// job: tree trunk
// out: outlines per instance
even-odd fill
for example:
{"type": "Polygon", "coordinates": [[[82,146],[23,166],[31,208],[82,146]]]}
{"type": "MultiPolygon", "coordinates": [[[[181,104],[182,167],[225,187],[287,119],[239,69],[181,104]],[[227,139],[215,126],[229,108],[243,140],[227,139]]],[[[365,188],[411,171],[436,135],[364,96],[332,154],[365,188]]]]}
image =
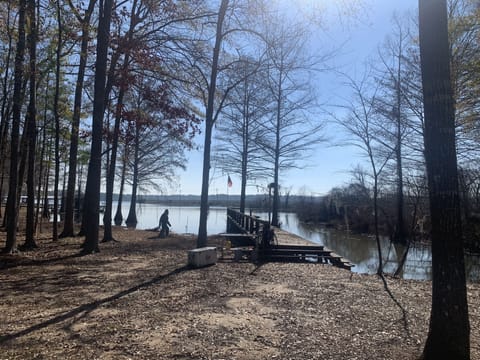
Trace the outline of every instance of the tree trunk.
{"type": "Polygon", "coordinates": [[[56,3],[58,30],[58,35],[56,53],[55,87],[54,106],[55,132],[55,143],[54,152],[55,150],[54,190],[53,197],[54,195],[53,218],[52,241],[58,241],[58,223],[59,205],[58,200],[60,169],[60,121],[59,108],[60,86],[60,75],[62,39],[62,25],[59,0],[56,3]]]}
{"type": "Polygon", "coordinates": [[[213,53],[211,75],[208,93],[205,124],[206,132],[205,130],[204,153],[203,166],[202,183],[199,227],[197,243],[197,247],[204,247],[207,242],[207,228],[208,206],[209,178],[211,151],[211,140],[214,121],[213,115],[214,113],[214,101],[216,94],[216,86],[218,70],[218,65],[221,46],[223,38],[223,25],[229,0],[222,0],[220,6],[217,22],[216,35],[216,39],[213,53]]]}
{"type": "Polygon", "coordinates": [[[241,185],[240,206],[240,211],[241,213],[245,213],[246,194],[247,174],[247,157],[246,153],[243,154],[242,165],[242,174],[241,185]]]}
{"type": "MultiPolygon", "coordinates": [[[[0,154],[6,154],[7,137],[9,126],[9,94],[8,87],[10,79],[9,78],[10,63],[13,50],[13,39],[10,22],[11,7],[11,3],[7,2],[6,26],[8,41],[8,50],[6,56],[4,67],[5,67],[2,89],[2,102],[0,116],[0,154]]],[[[2,156],[0,160],[0,170],[1,174],[0,179],[0,199],[3,199],[3,188],[6,170],[5,165],[6,156],[2,156]]],[[[2,217],[1,200],[0,202],[0,218],[2,217]]]]}
{"type": "MultiPolygon", "coordinates": [[[[125,92],[125,89],[121,88],[119,94],[116,109],[115,119],[113,135],[113,140],[111,148],[111,156],[109,165],[109,169],[107,173],[106,196],[106,202],[105,211],[103,219],[104,227],[104,235],[103,242],[114,240],[112,233],[112,218],[113,196],[114,180],[115,178],[116,162],[118,143],[118,138],[120,130],[120,124],[122,115],[121,111],[123,106],[123,100],[125,92]]],[[[126,56],[125,63],[128,63],[128,56],[126,56]]]]}
{"type": "MultiPolygon", "coordinates": [[[[28,142],[27,131],[23,131],[20,142],[19,155],[20,158],[18,168],[17,196],[17,204],[20,204],[20,200],[22,195],[23,188],[23,184],[25,179],[25,171],[27,167],[28,142]]],[[[20,205],[17,209],[17,214],[19,213],[20,205]]],[[[24,128],[26,123],[26,118],[24,122],[24,128]]],[[[23,94],[23,99],[25,96],[23,94]]]]}
{"type": "MultiPolygon", "coordinates": [[[[112,218],[113,196],[114,180],[115,178],[116,162],[118,143],[118,138],[120,130],[120,124],[122,115],[121,111],[123,106],[123,101],[125,90],[122,88],[119,93],[116,109],[115,119],[113,135],[113,140],[111,148],[111,156],[109,165],[109,169],[107,173],[106,198],[105,210],[103,219],[104,227],[104,235],[103,242],[111,241],[114,240],[112,232],[112,218]]],[[[126,56],[125,63],[128,63],[128,56],[126,56]]]]}
{"type": "Polygon", "coordinates": [[[241,172],[241,185],[240,208],[240,212],[245,213],[246,192],[247,178],[248,161],[249,141],[249,126],[250,122],[249,113],[249,107],[248,84],[248,79],[249,78],[245,77],[244,93],[243,116],[243,140],[241,172]]]}
{"type": "MultiPolygon", "coordinates": [[[[123,101],[128,85],[124,80],[120,85],[115,114],[115,118],[113,135],[113,139],[111,147],[111,154],[109,166],[109,170],[107,173],[106,196],[106,203],[104,216],[103,220],[104,224],[104,242],[114,240],[112,233],[112,218],[113,196],[113,192],[115,175],[118,144],[118,139],[120,131],[120,125],[122,117],[123,101]]],[[[127,42],[132,41],[132,36],[136,22],[135,12],[137,9],[137,1],[135,0],[132,5],[130,17],[130,27],[126,39],[127,42]]],[[[122,68],[122,75],[126,75],[128,73],[130,58],[129,51],[127,47],[124,57],[122,68]]],[[[110,76],[114,76],[113,72],[110,76]]]]}
{"type": "Polygon", "coordinates": [[[429,332],[423,354],[423,359],[470,359],[469,326],[467,297],[458,183],[455,141],[455,115],[453,94],[450,75],[450,56],[448,39],[447,0],[419,0],[419,25],[422,78],[425,116],[425,155],[428,180],[431,220],[432,260],[432,303],[429,332]]]}
{"type": "Polygon", "coordinates": [[[374,197],[373,201],[374,209],[374,225],[375,237],[377,246],[378,260],[377,275],[383,276],[383,258],[381,245],[379,231],[378,208],[378,176],[375,165],[372,157],[371,159],[372,167],[374,175],[374,197]]]}
{"type": "Polygon", "coordinates": [[[37,248],[34,237],[35,233],[35,169],[36,135],[36,75],[36,43],[37,39],[36,24],[36,0],[28,0],[27,7],[27,12],[29,19],[29,32],[28,36],[29,54],[29,102],[26,123],[28,143],[28,160],[27,183],[27,203],[26,226],[26,235],[24,248],[37,248]]]}
{"type": "Polygon", "coordinates": [[[76,201],[75,206],[75,221],[79,223],[82,219],[83,210],[83,206],[82,189],[82,180],[84,168],[83,164],[80,165],[78,180],[78,184],[76,201]]]}
{"type": "MultiPolygon", "coordinates": [[[[396,242],[404,245],[408,244],[405,234],[404,207],[403,180],[402,155],[402,127],[401,104],[401,97],[402,97],[400,85],[401,77],[401,57],[399,54],[398,61],[396,88],[396,119],[397,123],[396,132],[396,147],[395,152],[397,169],[397,229],[395,239],[396,242]]],[[[401,48],[399,53],[402,53],[401,48]]]]}
{"type": "Polygon", "coordinates": [[[282,126],[282,116],[283,80],[284,72],[283,74],[284,66],[283,59],[280,59],[279,71],[278,78],[278,82],[275,97],[276,104],[275,135],[274,162],[274,183],[273,181],[274,189],[273,196],[272,217],[271,224],[274,226],[279,226],[279,221],[278,217],[280,200],[279,195],[279,184],[280,148],[281,144],[280,139],[281,130],[282,126]]]}
{"type": "Polygon", "coordinates": [[[397,143],[396,155],[397,165],[397,227],[396,231],[395,242],[405,245],[407,244],[407,241],[405,233],[404,207],[403,181],[402,157],[401,144],[401,135],[397,135],[399,136],[397,143]]]}
{"type": "Polygon", "coordinates": [[[100,16],[98,28],[97,43],[97,52],[94,91],[94,99],[92,129],[92,142],[85,195],[84,208],[84,213],[82,226],[85,233],[85,241],[83,245],[83,253],[91,253],[99,251],[98,243],[99,223],[99,206],[100,196],[101,174],[102,142],[103,122],[105,107],[105,89],[110,27],[111,17],[113,5],[113,0],[105,0],[103,8],[100,8],[100,16]]]}
{"type": "Polygon", "coordinates": [[[7,253],[11,253],[17,251],[17,241],[16,237],[18,217],[17,210],[18,205],[17,200],[17,196],[18,174],[17,170],[18,154],[19,136],[21,109],[23,102],[22,88],[23,78],[23,67],[25,48],[25,0],[19,0],[18,27],[18,38],[15,59],[13,105],[12,129],[11,129],[9,185],[6,213],[7,223],[6,221],[7,235],[5,247],[3,251],[7,253]]]}
{"type": "Polygon", "coordinates": [[[93,11],[96,0],[90,0],[88,8],[82,21],[82,33],[81,48],[79,60],[79,66],[76,83],[74,99],[74,107],[73,111],[70,143],[69,162],[69,169],[66,196],[65,207],[64,227],[62,232],[59,237],[74,237],[74,223],[76,174],[77,166],[79,131],[83,91],[83,87],[88,55],[89,34],[90,24],[90,18],[93,11]]]}
{"type": "Polygon", "coordinates": [[[140,129],[141,126],[137,121],[136,128],[135,140],[134,155],[134,167],[133,171],[132,192],[129,212],[126,221],[126,225],[129,227],[136,227],[137,222],[136,209],[138,178],[139,145],[140,129]]]}
{"type": "Polygon", "coordinates": [[[272,215],[272,219],[271,224],[274,226],[279,226],[278,218],[279,208],[279,172],[280,150],[280,133],[281,125],[282,95],[282,69],[281,67],[278,80],[277,97],[276,122],[275,134],[274,165],[274,189],[273,198],[272,215]]]}
{"type": "Polygon", "coordinates": [[[121,225],[123,220],[122,209],[123,194],[125,181],[126,173],[127,151],[127,147],[125,144],[125,147],[122,166],[122,172],[121,177],[119,194],[117,204],[117,208],[116,213],[114,219],[115,225],[119,226],[121,225]]]}
{"type": "MultiPolygon", "coordinates": [[[[43,181],[42,180],[44,176],[44,160],[46,144],[47,132],[46,134],[47,109],[48,87],[45,87],[45,95],[44,99],[45,99],[43,119],[43,126],[41,142],[41,147],[39,159],[40,159],[38,173],[37,196],[38,201],[36,209],[35,220],[35,229],[39,228],[38,227],[41,203],[40,199],[42,198],[42,185],[43,181]]],[[[49,77],[47,74],[47,80],[46,82],[48,85],[49,77]]],[[[48,184],[44,184],[45,188],[48,188],[48,184]]]]}
{"type": "Polygon", "coordinates": [[[50,180],[50,165],[52,162],[52,147],[50,143],[48,145],[48,158],[45,171],[44,185],[45,183],[43,194],[43,203],[42,214],[40,224],[40,231],[42,231],[43,219],[47,220],[47,223],[49,220],[51,215],[50,212],[48,200],[48,193],[50,180]]]}

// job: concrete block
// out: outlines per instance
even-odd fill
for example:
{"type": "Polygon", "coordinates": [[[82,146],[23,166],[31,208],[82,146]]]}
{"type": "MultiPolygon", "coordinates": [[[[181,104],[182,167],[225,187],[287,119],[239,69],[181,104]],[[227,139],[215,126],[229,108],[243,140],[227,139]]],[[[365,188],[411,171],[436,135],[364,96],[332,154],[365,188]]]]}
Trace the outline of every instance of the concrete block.
{"type": "Polygon", "coordinates": [[[216,247],[202,247],[204,248],[199,248],[188,251],[188,265],[195,267],[201,267],[216,264],[217,260],[217,254],[216,247]]]}

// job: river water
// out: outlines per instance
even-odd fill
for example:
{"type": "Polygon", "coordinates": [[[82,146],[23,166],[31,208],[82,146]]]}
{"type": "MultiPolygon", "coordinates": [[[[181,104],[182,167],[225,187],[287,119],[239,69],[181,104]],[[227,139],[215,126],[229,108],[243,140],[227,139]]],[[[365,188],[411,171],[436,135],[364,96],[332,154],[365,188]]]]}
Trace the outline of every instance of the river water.
{"type": "MultiPolygon", "coordinates": [[[[166,208],[169,210],[169,220],[171,224],[171,231],[181,234],[198,234],[200,208],[195,206],[172,206],[160,204],[142,204],[137,204],[137,229],[151,229],[158,226],[160,217],[166,208]]],[[[214,234],[221,233],[226,231],[226,207],[210,207],[208,218],[208,234],[214,234]]],[[[128,215],[130,203],[122,204],[122,212],[124,221],[128,215]]],[[[114,204],[114,208],[116,212],[116,204],[114,204]]],[[[101,224],[103,222],[101,214],[101,224]]]]}
{"type": "MultiPolygon", "coordinates": [[[[352,271],[360,273],[375,273],[378,265],[378,252],[375,239],[371,236],[352,234],[345,232],[318,226],[307,225],[300,222],[295,213],[280,213],[279,218],[282,229],[300,236],[315,243],[325,246],[353,262],[355,266],[352,271]]],[[[159,204],[139,204],[137,208],[138,229],[150,229],[158,226],[159,219],[164,210],[168,208],[170,221],[172,225],[171,230],[176,233],[187,233],[194,234],[198,233],[199,217],[199,207],[170,206],[159,204]]],[[[421,245],[415,245],[410,248],[402,276],[406,279],[431,279],[431,252],[429,246],[421,245]]],[[[396,269],[405,249],[401,246],[394,246],[386,239],[382,239],[382,250],[385,272],[393,273],[396,269]]],[[[226,207],[211,207],[209,211],[207,227],[208,234],[214,234],[226,232],[226,207]]],[[[480,257],[468,255],[466,259],[466,268],[468,279],[475,281],[480,281],[480,257]]],[[[124,219],[128,214],[129,204],[127,202],[122,208],[124,219]]],[[[264,219],[268,219],[268,213],[260,212],[253,213],[264,219]]]]}

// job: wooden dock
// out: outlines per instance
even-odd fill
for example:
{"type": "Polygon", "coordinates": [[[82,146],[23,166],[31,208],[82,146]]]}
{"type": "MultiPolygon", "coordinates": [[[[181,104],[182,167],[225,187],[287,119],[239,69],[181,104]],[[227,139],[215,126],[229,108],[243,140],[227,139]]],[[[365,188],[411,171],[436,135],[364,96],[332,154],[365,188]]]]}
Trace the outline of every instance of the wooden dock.
{"type": "Polygon", "coordinates": [[[337,254],[333,251],[323,246],[315,244],[299,236],[278,228],[271,227],[269,223],[252,215],[246,215],[232,209],[227,209],[227,233],[220,234],[230,241],[232,245],[231,249],[234,255],[234,260],[248,259],[263,262],[297,262],[325,264],[330,264],[337,267],[350,270],[354,265],[351,261],[337,254]]]}

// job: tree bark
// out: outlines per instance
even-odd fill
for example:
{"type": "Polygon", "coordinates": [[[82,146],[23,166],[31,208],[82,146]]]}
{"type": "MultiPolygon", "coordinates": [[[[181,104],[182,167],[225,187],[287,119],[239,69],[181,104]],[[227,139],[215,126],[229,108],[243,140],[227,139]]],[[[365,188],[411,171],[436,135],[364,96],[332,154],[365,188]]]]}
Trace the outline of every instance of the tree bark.
{"type": "Polygon", "coordinates": [[[138,173],[139,151],[139,143],[140,129],[141,125],[137,122],[135,127],[136,131],[135,137],[134,156],[133,180],[132,183],[132,192],[129,212],[126,221],[126,225],[129,227],[136,227],[137,222],[136,209],[137,192],[138,182],[138,173]]]}
{"type": "Polygon", "coordinates": [[[432,261],[432,303],[429,332],[423,354],[423,359],[470,359],[469,325],[464,259],[455,142],[455,115],[453,94],[450,75],[450,53],[448,39],[447,0],[419,0],[419,19],[421,63],[425,118],[425,154],[427,169],[431,217],[432,261]]]}
{"type": "MultiPolygon", "coordinates": [[[[45,101],[43,112],[43,127],[42,132],[41,141],[38,170],[37,196],[38,201],[36,209],[35,220],[35,228],[37,229],[39,221],[41,203],[40,199],[42,198],[42,187],[44,175],[44,163],[45,165],[44,159],[47,141],[46,123],[47,115],[47,102],[46,100],[48,96],[48,87],[45,87],[45,93],[44,97],[45,101]]],[[[48,188],[48,184],[46,182],[43,187],[48,188]]],[[[47,84],[49,80],[49,76],[47,74],[47,84]]]]}
{"type": "Polygon", "coordinates": [[[242,159],[241,180],[241,184],[240,207],[240,212],[245,214],[246,192],[247,180],[248,158],[249,145],[248,130],[249,126],[247,118],[244,123],[244,131],[243,146],[242,159]]]}
{"type": "Polygon", "coordinates": [[[105,0],[103,4],[103,9],[100,5],[100,16],[98,28],[97,43],[97,52],[94,91],[93,119],[92,122],[92,142],[85,195],[84,208],[84,213],[82,226],[85,232],[85,240],[83,246],[83,253],[91,253],[99,251],[98,243],[99,223],[99,210],[101,175],[102,141],[103,122],[105,107],[105,89],[110,27],[113,4],[113,0],[105,0]]]}
{"type": "MultiPolygon", "coordinates": [[[[9,1],[7,4],[6,26],[8,41],[8,49],[6,55],[4,77],[2,87],[2,102],[0,116],[1,116],[0,123],[0,154],[5,154],[7,142],[7,137],[9,126],[9,93],[8,89],[10,72],[10,65],[13,48],[12,44],[13,40],[12,31],[10,23],[11,13],[11,4],[9,1]]],[[[0,170],[1,174],[0,179],[0,199],[3,199],[3,188],[5,177],[6,168],[5,165],[6,156],[2,156],[0,160],[0,170]]],[[[2,216],[2,210],[0,204],[0,219],[2,216]]]]}
{"type": "Polygon", "coordinates": [[[241,175],[241,184],[240,207],[240,212],[245,214],[246,193],[248,166],[249,157],[248,157],[250,142],[250,107],[249,84],[249,79],[246,73],[245,75],[244,86],[243,92],[244,91],[243,101],[242,116],[243,124],[242,128],[243,132],[242,141],[242,152],[241,175]]]}
{"type": "MultiPolygon", "coordinates": [[[[104,235],[103,242],[111,241],[114,240],[112,232],[112,218],[113,196],[114,185],[118,144],[118,138],[120,130],[120,124],[122,115],[121,113],[123,105],[123,100],[125,92],[125,89],[121,88],[119,93],[117,102],[113,135],[113,140],[111,148],[111,154],[108,172],[107,171],[106,199],[105,210],[103,219],[104,227],[104,235]]],[[[126,56],[125,63],[126,65],[128,62],[128,56],[126,56]]]]}
{"type": "Polygon", "coordinates": [[[115,225],[119,226],[121,225],[123,220],[122,209],[123,195],[125,180],[126,175],[127,155],[127,145],[125,145],[124,153],[122,161],[122,172],[121,176],[119,194],[117,204],[117,208],[116,213],[114,219],[115,225]]]}
{"type": "MultiPolygon", "coordinates": [[[[111,155],[109,165],[109,169],[107,173],[106,196],[106,203],[103,221],[104,225],[104,236],[103,241],[105,242],[114,240],[112,233],[112,218],[113,196],[114,185],[118,144],[118,139],[120,131],[120,125],[122,118],[123,100],[128,87],[128,84],[123,80],[120,85],[115,114],[113,137],[111,149],[111,155]]],[[[132,41],[133,33],[136,22],[136,17],[135,13],[137,9],[137,0],[133,1],[130,17],[130,26],[126,38],[127,43],[132,41]]],[[[126,47],[122,68],[121,76],[126,75],[129,69],[130,55],[128,47],[126,47]]]]}
{"type": "Polygon", "coordinates": [[[60,87],[60,78],[61,76],[60,71],[61,61],[62,39],[62,26],[60,6],[59,1],[57,0],[56,5],[58,29],[57,28],[58,34],[56,54],[55,84],[54,108],[55,130],[55,145],[54,147],[55,157],[54,193],[53,219],[52,238],[53,242],[58,240],[58,225],[59,203],[58,199],[60,170],[60,118],[59,109],[60,87]]]}
{"type": "Polygon", "coordinates": [[[212,65],[208,95],[206,112],[205,127],[204,155],[203,164],[202,184],[201,197],[200,212],[199,227],[197,243],[197,247],[204,247],[207,242],[207,227],[208,207],[209,177],[211,153],[211,140],[214,121],[214,101],[216,94],[216,86],[218,70],[218,65],[221,46],[223,38],[223,25],[229,0],[222,0],[218,15],[216,33],[216,39],[213,54],[212,65]]]}
{"type": "Polygon", "coordinates": [[[276,101],[276,117],[275,138],[274,161],[274,189],[273,198],[272,215],[272,219],[271,224],[274,226],[279,226],[279,214],[279,205],[280,201],[279,196],[279,188],[280,154],[280,137],[282,117],[282,99],[283,93],[282,89],[283,83],[283,62],[282,60],[279,70],[278,82],[277,86],[276,101]]]}
{"type": "Polygon", "coordinates": [[[16,237],[18,217],[17,209],[18,205],[17,195],[18,175],[17,169],[18,155],[19,136],[21,109],[23,102],[22,88],[23,76],[23,68],[25,49],[25,0],[19,0],[18,27],[18,38],[15,59],[13,103],[13,110],[10,149],[10,160],[9,183],[7,204],[6,211],[6,219],[7,235],[5,247],[3,251],[7,253],[11,253],[17,251],[17,241],[16,237]]]}
{"type": "Polygon", "coordinates": [[[402,102],[401,97],[401,68],[402,60],[401,56],[402,52],[402,47],[400,47],[398,59],[396,86],[396,108],[395,112],[396,122],[396,152],[395,150],[397,177],[397,229],[395,239],[396,242],[407,246],[407,240],[405,234],[404,205],[403,180],[402,151],[402,118],[401,113],[402,109],[401,106],[402,102]]]}
{"type": "Polygon", "coordinates": [[[69,167],[65,206],[65,210],[64,227],[62,232],[59,236],[60,238],[67,237],[72,237],[75,235],[74,230],[75,193],[78,150],[79,136],[79,129],[81,114],[83,87],[88,55],[90,20],[96,0],[90,0],[89,5],[85,13],[85,17],[81,20],[82,30],[81,45],[79,61],[79,66],[75,88],[74,103],[70,143],[69,162],[69,167]]]}
{"type": "Polygon", "coordinates": [[[37,248],[34,236],[35,234],[35,172],[36,134],[36,93],[37,89],[36,84],[36,44],[37,40],[36,21],[36,0],[28,0],[27,7],[27,12],[29,19],[29,32],[28,36],[29,54],[29,101],[26,124],[27,129],[28,145],[27,195],[26,233],[24,248],[37,248]]]}

